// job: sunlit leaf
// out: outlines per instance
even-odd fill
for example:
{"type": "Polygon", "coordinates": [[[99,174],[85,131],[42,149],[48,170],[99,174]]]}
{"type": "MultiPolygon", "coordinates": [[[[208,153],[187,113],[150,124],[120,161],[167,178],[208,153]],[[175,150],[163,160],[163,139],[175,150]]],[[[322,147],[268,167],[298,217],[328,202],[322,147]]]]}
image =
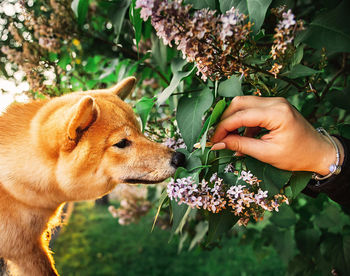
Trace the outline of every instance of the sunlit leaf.
{"type": "Polygon", "coordinates": [[[179,85],[181,80],[190,75],[194,69],[194,67],[186,71],[182,71],[183,67],[188,63],[185,60],[181,59],[174,59],[171,65],[171,67],[173,75],[172,79],[169,85],[166,89],[163,90],[159,96],[158,94],[158,102],[157,100],[158,105],[164,103],[175,90],[178,86],[179,85]]]}
{"type": "Polygon", "coordinates": [[[155,103],[156,102],[152,99],[145,97],[144,97],[139,101],[135,104],[136,110],[140,117],[142,122],[142,131],[144,131],[147,121],[149,114],[151,110],[155,103]]]}
{"type": "Polygon", "coordinates": [[[86,19],[88,11],[89,3],[91,1],[87,0],[73,0],[71,4],[71,7],[73,11],[77,18],[78,23],[81,27],[83,25],[86,19]]]}

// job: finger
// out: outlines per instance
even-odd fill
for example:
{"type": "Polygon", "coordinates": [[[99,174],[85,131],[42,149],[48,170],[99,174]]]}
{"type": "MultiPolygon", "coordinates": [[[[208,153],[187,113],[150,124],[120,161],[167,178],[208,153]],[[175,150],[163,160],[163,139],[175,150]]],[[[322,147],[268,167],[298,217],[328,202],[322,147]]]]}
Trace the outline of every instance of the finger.
{"type": "Polygon", "coordinates": [[[219,142],[225,144],[227,149],[238,152],[238,156],[247,155],[251,156],[255,158],[264,162],[269,155],[269,153],[273,152],[271,144],[269,142],[259,139],[241,136],[239,135],[229,135],[219,142]]]}
{"type": "MultiPolygon", "coordinates": [[[[260,132],[261,128],[259,127],[246,127],[244,131],[243,136],[248,137],[252,137],[250,138],[254,137],[260,132]]],[[[239,152],[235,152],[234,156],[239,157],[245,156],[244,155],[244,154],[239,152]]]]}
{"type": "Polygon", "coordinates": [[[224,112],[221,117],[221,120],[223,120],[231,115],[236,112],[244,109],[258,107],[265,107],[271,104],[272,101],[274,101],[274,98],[270,98],[264,97],[266,98],[255,96],[236,96],[231,102],[229,106],[224,112]]]}
{"type": "Polygon", "coordinates": [[[267,112],[265,108],[253,108],[251,109],[247,109],[239,111],[228,117],[219,123],[211,140],[211,141],[215,143],[222,139],[229,134],[241,127],[264,127],[269,129],[271,118],[270,120],[271,112],[267,112]]]}

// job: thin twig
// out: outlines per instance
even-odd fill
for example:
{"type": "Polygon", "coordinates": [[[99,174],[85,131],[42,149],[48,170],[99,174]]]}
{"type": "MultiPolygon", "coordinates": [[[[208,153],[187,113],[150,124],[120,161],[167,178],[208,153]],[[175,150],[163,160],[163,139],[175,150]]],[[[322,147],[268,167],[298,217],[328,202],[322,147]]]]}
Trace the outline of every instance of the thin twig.
{"type": "Polygon", "coordinates": [[[203,89],[196,89],[192,90],[184,91],[176,93],[172,93],[171,96],[177,95],[188,94],[189,93],[201,91],[203,89]]]}
{"type": "Polygon", "coordinates": [[[287,77],[279,75],[276,75],[276,76],[270,72],[262,69],[258,67],[251,65],[243,63],[243,65],[250,68],[256,70],[254,71],[260,72],[267,75],[272,76],[276,78],[284,81],[292,85],[298,89],[300,91],[304,89],[304,87],[300,85],[295,81],[287,77]]]}
{"type": "Polygon", "coordinates": [[[339,70],[329,82],[322,91],[321,98],[320,96],[320,101],[324,98],[326,94],[327,94],[334,83],[338,78],[338,77],[342,75],[345,70],[346,66],[347,53],[343,53],[343,55],[341,67],[339,70]]]}

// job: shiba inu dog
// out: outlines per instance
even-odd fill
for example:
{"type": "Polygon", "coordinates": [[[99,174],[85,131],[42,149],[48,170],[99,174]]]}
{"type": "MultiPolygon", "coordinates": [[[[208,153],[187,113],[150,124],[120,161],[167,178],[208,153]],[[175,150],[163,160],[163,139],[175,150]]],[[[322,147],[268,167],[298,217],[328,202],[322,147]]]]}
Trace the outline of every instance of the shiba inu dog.
{"type": "Polygon", "coordinates": [[[155,183],[160,182],[171,176],[184,161],[184,156],[147,139],[140,131],[137,120],[130,106],[122,100],[129,94],[135,84],[135,78],[130,77],[110,89],[71,93],[54,99],[12,105],[0,118],[0,256],[10,263],[10,272],[16,275],[59,275],[54,267],[53,260],[48,250],[49,231],[64,202],[92,199],[103,196],[110,191],[119,183],[155,183]]]}

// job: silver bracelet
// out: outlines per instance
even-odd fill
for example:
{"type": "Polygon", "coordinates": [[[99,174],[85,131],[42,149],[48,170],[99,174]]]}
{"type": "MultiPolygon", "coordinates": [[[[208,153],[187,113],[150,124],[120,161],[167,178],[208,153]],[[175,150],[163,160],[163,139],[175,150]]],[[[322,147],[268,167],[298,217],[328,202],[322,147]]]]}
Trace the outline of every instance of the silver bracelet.
{"type": "Polygon", "coordinates": [[[337,144],[334,140],[328,133],[324,128],[321,127],[316,129],[318,132],[324,135],[330,140],[336,151],[336,160],[335,164],[331,164],[329,167],[329,169],[330,173],[324,176],[322,176],[316,173],[313,173],[312,178],[319,181],[322,180],[324,180],[332,176],[333,175],[338,175],[341,171],[341,166],[339,166],[340,160],[340,153],[339,148],[337,144]]]}

